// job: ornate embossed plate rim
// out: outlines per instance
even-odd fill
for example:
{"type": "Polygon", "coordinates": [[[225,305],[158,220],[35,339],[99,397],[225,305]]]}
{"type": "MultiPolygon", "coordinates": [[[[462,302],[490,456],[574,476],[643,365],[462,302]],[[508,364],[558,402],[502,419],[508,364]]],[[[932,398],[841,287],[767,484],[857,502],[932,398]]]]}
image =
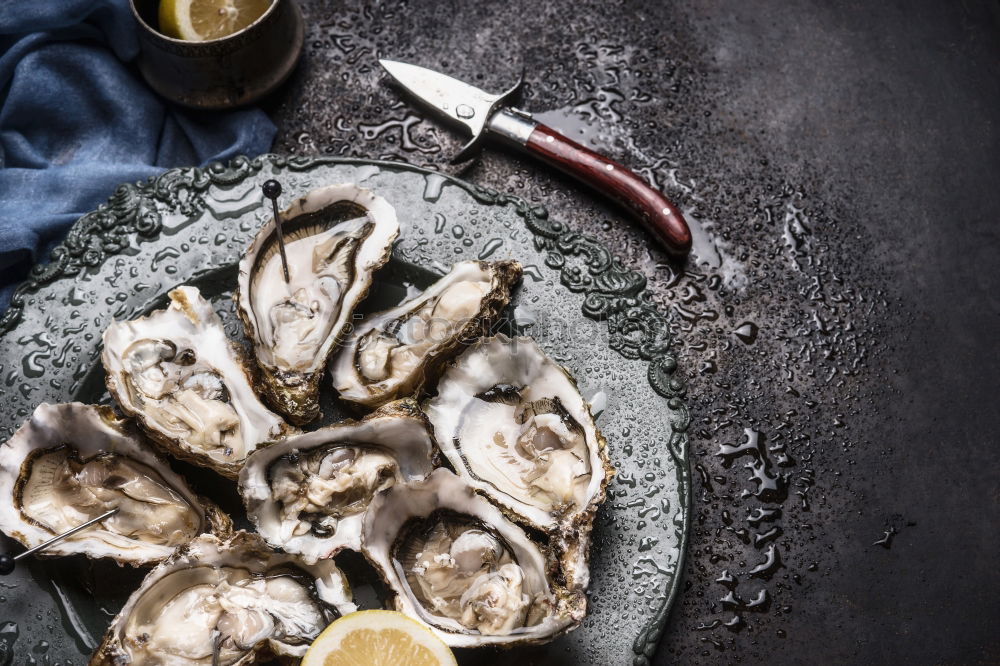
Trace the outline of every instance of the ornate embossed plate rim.
{"type": "Polygon", "coordinates": [[[584,294],[583,315],[607,323],[611,348],[627,359],[648,361],[647,377],[654,391],[665,398],[674,416],[667,447],[677,469],[683,515],[677,563],[664,600],[632,644],[636,666],[648,665],[667,622],[669,611],[678,592],[687,543],[691,505],[686,433],[689,418],[684,402],[685,384],[675,373],[678,364],[669,350],[670,337],[666,318],[651,304],[644,276],[623,266],[598,240],[573,231],[559,221],[551,220],[544,206],[532,206],[520,197],[471,184],[449,175],[401,162],[337,157],[285,157],[266,153],[252,160],[240,155],[226,165],[216,161],[203,168],[174,168],[143,182],[120,185],[106,203],[80,218],[71,228],[66,239],[52,251],[49,263],[34,266],[25,282],[17,288],[0,322],[0,335],[10,334],[21,320],[27,297],[44,285],[102,264],[105,259],[123,250],[131,233],[147,238],[156,237],[162,228],[157,204],[185,215],[196,215],[205,207],[202,195],[211,185],[229,186],[259,171],[268,163],[275,168],[303,171],[322,166],[350,165],[363,166],[370,165],[434,176],[469,193],[476,201],[488,205],[512,206],[534,236],[536,248],[547,252],[546,265],[560,274],[560,282],[572,292],[584,294]],[[588,271],[565,265],[567,256],[584,257],[588,271]]]}

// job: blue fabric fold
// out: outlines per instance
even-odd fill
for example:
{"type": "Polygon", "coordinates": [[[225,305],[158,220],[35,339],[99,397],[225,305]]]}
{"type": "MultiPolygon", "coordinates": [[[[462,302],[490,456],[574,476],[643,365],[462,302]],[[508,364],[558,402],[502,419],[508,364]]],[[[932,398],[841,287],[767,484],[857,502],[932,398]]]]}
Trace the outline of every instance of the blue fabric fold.
{"type": "Polygon", "coordinates": [[[35,261],[46,261],[50,251],[65,235],[72,223],[107,199],[121,183],[142,180],[172,167],[198,165],[243,154],[254,155],[268,151],[276,131],[272,122],[258,108],[210,113],[183,109],[159,97],[145,84],[133,63],[139,51],[137,27],[126,0],[34,0],[30,2],[0,1],[0,314],[8,307],[10,296],[35,261]]]}

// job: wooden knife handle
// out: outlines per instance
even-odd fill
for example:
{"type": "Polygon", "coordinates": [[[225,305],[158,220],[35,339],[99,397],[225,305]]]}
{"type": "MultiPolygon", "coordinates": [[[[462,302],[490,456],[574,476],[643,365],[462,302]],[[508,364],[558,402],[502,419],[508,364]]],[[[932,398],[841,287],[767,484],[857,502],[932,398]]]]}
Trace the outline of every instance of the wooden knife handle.
{"type": "Polygon", "coordinates": [[[575,142],[556,131],[542,124],[537,124],[531,132],[524,145],[527,150],[568,174],[612,198],[633,213],[653,235],[659,239],[668,251],[675,255],[682,256],[687,254],[691,247],[691,233],[681,212],[659,192],[648,185],[644,180],[627,168],[575,142]]]}

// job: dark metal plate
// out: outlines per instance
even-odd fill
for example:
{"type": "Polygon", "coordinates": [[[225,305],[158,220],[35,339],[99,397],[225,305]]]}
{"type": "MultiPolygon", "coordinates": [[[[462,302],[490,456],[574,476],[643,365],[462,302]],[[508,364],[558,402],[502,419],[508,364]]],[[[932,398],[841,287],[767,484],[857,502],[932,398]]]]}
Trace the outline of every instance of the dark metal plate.
{"type": "MultiPolygon", "coordinates": [[[[199,169],[174,169],[146,183],[121,186],[107,204],[80,219],[48,265],[36,267],[0,323],[0,388],[6,408],[0,416],[0,434],[7,438],[39,403],[74,400],[107,402],[99,356],[101,333],[113,318],[130,318],[164,305],[166,291],[180,284],[194,284],[213,300],[233,338],[242,338],[230,297],[235,284],[234,264],[265,216],[259,185],[270,176],[280,178],[289,197],[332,182],[358,182],[377,191],[396,206],[402,229],[390,263],[380,274],[366,309],[398,303],[409,286],[423,287],[458,260],[515,258],[525,266],[525,278],[512,305],[509,324],[514,331],[530,335],[578,378],[582,394],[592,401],[618,473],[595,525],[589,615],[581,628],[547,646],[510,652],[469,651],[459,657],[467,664],[505,664],[515,657],[523,664],[644,664],[652,654],[676,590],[687,530],[690,480],[686,454],[688,416],[683,400],[685,389],[675,370],[666,319],[649,303],[642,275],[626,269],[600,244],[547,217],[545,209],[435,173],[397,163],[357,160],[267,156],[199,169]]],[[[0,603],[0,652],[82,663],[142,573],[109,563],[70,559],[31,562],[5,581],[0,603]]],[[[241,519],[236,491],[208,472],[177,465],[199,488],[241,519]]],[[[339,411],[328,396],[325,404],[326,420],[337,418],[339,411]]]]}

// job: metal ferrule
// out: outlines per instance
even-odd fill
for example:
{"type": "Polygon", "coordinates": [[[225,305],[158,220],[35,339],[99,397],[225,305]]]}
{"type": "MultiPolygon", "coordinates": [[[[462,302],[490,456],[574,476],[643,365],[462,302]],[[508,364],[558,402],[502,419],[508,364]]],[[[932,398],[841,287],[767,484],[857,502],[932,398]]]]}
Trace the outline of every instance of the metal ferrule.
{"type": "Polygon", "coordinates": [[[518,146],[522,146],[526,144],[531,134],[538,125],[528,114],[511,109],[500,109],[490,117],[487,127],[491,134],[502,138],[518,146]]]}

